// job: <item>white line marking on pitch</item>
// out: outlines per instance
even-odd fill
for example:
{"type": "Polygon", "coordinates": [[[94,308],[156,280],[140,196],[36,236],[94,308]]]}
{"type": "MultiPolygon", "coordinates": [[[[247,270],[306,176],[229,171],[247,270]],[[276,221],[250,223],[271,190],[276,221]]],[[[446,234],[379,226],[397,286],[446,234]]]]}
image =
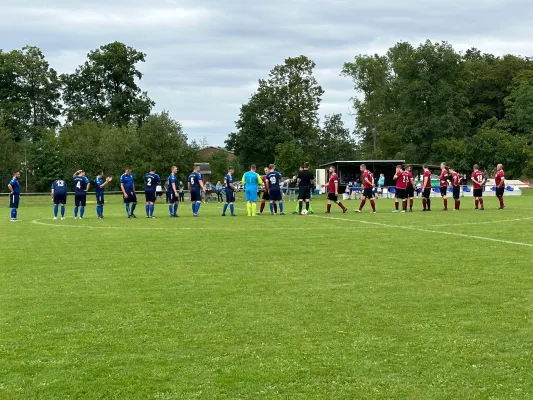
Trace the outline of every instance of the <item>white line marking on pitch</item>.
{"type": "Polygon", "coordinates": [[[508,219],[504,220],[495,220],[479,222],[462,223],[452,224],[446,224],[432,225],[433,227],[437,227],[458,226],[476,225],[489,224],[498,223],[513,222],[529,220],[533,219],[533,217],[527,217],[525,218],[508,219]]]}
{"type": "Polygon", "coordinates": [[[187,231],[206,230],[215,232],[217,231],[242,232],[251,231],[258,229],[266,229],[270,231],[274,230],[283,231],[324,231],[329,229],[333,230],[339,228],[332,226],[310,227],[272,227],[263,225],[251,226],[245,228],[215,227],[207,227],[203,226],[197,227],[181,227],[179,226],[174,228],[170,227],[149,227],[107,226],[77,225],[71,225],[58,221],[58,223],[51,223],[41,222],[41,219],[31,220],[32,224],[55,227],[76,228],[101,229],[132,230],[162,230],[181,231],[179,230],[187,231]]]}
{"type": "Polygon", "coordinates": [[[387,224],[376,222],[364,221],[351,219],[321,216],[313,215],[313,217],[318,218],[336,220],[344,221],[349,222],[353,222],[377,226],[381,226],[387,228],[391,228],[411,230],[428,233],[461,237],[473,239],[483,240],[507,244],[509,244],[527,247],[533,247],[533,244],[529,243],[510,241],[506,240],[480,236],[450,232],[442,231],[438,231],[427,229],[410,226],[394,225],[387,224]]]}

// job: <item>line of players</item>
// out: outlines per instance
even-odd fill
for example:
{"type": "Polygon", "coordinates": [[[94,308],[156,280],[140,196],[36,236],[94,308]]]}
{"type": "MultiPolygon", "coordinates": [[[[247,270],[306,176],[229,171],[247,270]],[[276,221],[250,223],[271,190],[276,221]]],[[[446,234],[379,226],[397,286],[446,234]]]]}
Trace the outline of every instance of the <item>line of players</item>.
{"type": "MultiPolygon", "coordinates": [[[[284,215],[281,188],[281,174],[275,170],[275,165],[271,164],[265,171],[263,178],[257,174],[255,165],[243,176],[242,181],[245,185],[245,195],[248,216],[262,215],[266,204],[269,200],[271,214],[276,215],[279,209],[280,215],[284,215]],[[260,184],[265,186],[260,212],[256,214],[256,204],[260,184]]],[[[416,184],[410,168],[398,165],[394,176],[395,184],[395,213],[400,212],[399,208],[400,200],[402,204],[402,212],[412,212],[416,188],[416,184]]],[[[443,211],[448,211],[448,202],[447,198],[449,183],[452,187],[452,195],[455,202],[454,210],[460,210],[460,188],[463,177],[452,168],[447,169],[446,164],[442,162],[439,188],[444,206],[443,211]]],[[[309,170],[309,164],[305,163],[301,168],[298,176],[299,192],[296,214],[305,214],[313,211],[310,204],[311,192],[315,177],[309,170]]],[[[86,205],[86,196],[91,184],[83,170],[77,170],[73,177],[75,197],[74,219],[83,219],[86,205]]],[[[133,174],[128,167],[120,177],[120,185],[128,218],[136,218],[135,212],[137,201],[133,174]]],[[[205,189],[200,172],[200,166],[196,163],[193,171],[188,178],[188,187],[190,194],[193,217],[198,217],[203,192],[205,196],[205,189]]],[[[157,185],[162,181],[153,167],[144,177],[144,188],[146,204],[145,209],[147,218],[154,218],[157,185]]],[[[174,165],[167,180],[167,189],[166,196],[170,217],[174,218],[178,217],[179,181],[177,176],[178,168],[174,165]]],[[[360,167],[362,174],[363,193],[360,205],[356,212],[362,212],[368,199],[373,213],[377,212],[374,197],[375,180],[372,174],[363,163],[360,167]]],[[[61,212],[61,219],[65,219],[65,208],[67,197],[67,183],[61,178],[52,183],[51,195],[54,206],[54,219],[58,218],[59,208],[61,212]]],[[[486,182],[485,174],[475,164],[471,176],[475,201],[475,210],[484,210],[483,189],[486,182]]],[[[337,204],[345,214],[348,209],[338,200],[339,186],[338,178],[334,167],[330,167],[330,176],[327,186],[328,199],[326,213],[331,213],[331,203],[337,204]]],[[[104,173],[101,169],[94,180],[97,205],[96,209],[98,218],[103,219],[105,186],[112,181],[112,177],[104,177],[104,173]]],[[[224,187],[226,195],[226,202],[223,209],[222,216],[230,209],[231,216],[235,216],[234,207],[236,190],[233,179],[234,170],[230,167],[224,179],[224,187]]],[[[17,212],[20,196],[20,172],[16,171],[8,185],[10,197],[11,221],[17,221],[17,212]]],[[[427,165],[423,165],[424,173],[420,189],[424,212],[431,211],[431,174],[427,165]]],[[[495,178],[496,192],[500,210],[504,209],[505,176],[502,164],[498,164],[495,178]]]]}
{"type": "MultiPolygon", "coordinates": [[[[414,196],[417,189],[411,167],[398,165],[393,178],[396,182],[395,187],[395,208],[392,213],[398,213],[400,202],[402,203],[401,213],[407,212],[409,204],[409,212],[413,211],[414,196]]],[[[443,202],[443,211],[448,211],[448,189],[451,184],[455,211],[459,211],[461,203],[461,182],[463,178],[453,167],[447,168],[445,163],[440,163],[441,172],[439,178],[439,189],[443,202]]],[[[360,205],[355,211],[361,213],[368,198],[372,208],[372,213],[376,213],[374,198],[374,192],[375,184],[373,175],[363,163],[360,167],[362,175],[363,192],[360,205]]],[[[473,196],[475,200],[475,210],[484,210],[483,189],[487,180],[485,175],[476,164],[470,177],[473,183],[473,196]]],[[[423,165],[424,172],[419,191],[422,195],[423,212],[431,212],[431,192],[432,188],[431,173],[427,165],[423,165]]],[[[499,210],[503,210],[505,206],[503,198],[505,190],[505,175],[502,164],[498,164],[495,177],[496,196],[499,202],[499,210]]],[[[328,205],[330,196],[336,200],[338,191],[338,186],[334,189],[328,185],[328,205]]],[[[330,167],[330,185],[332,178],[338,180],[334,170],[330,167]]]]}

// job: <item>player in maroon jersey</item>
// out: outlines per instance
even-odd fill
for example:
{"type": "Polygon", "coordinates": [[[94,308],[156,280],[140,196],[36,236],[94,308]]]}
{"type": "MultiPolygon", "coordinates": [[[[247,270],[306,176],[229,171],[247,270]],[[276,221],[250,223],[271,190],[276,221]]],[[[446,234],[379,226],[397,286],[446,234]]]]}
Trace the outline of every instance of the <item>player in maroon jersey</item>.
{"type": "Polygon", "coordinates": [[[262,215],[263,212],[265,207],[266,203],[270,201],[270,198],[268,190],[268,186],[266,182],[266,175],[270,172],[269,168],[265,167],[264,169],[265,175],[261,177],[264,186],[264,190],[260,207],[260,211],[257,215],[262,215]]]}
{"type": "Polygon", "coordinates": [[[443,202],[444,206],[443,211],[448,211],[447,202],[447,197],[448,181],[449,173],[447,169],[446,170],[446,165],[443,161],[440,166],[441,170],[440,178],[440,193],[443,200],[443,202]]]}
{"type": "Polygon", "coordinates": [[[423,212],[431,211],[431,200],[430,200],[432,184],[431,183],[431,173],[429,170],[427,165],[423,165],[424,172],[422,181],[421,186],[422,197],[423,203],[423,212]]]}
{"type": "Polygon", "coordinates": [[[398,165],[396,168],[396,172],[393,179],[397,180],[396,181],[395,206],[395,210],[393,210],[394,213],[398,213],[399,204],[399,200],[403,201],[402,202],[402,212],[406,212],[407,207],[406,190],[407,183],[409,179],[408,177],[408,173],[404,171],[402,166],[398,165]]]}
{"type": "Polygon", "coordinates": [[[406,187],[406,194],[407,198],[409,201],[409,212],[413,212],[413,208],[415,189],[415,183],[412,172],[412,168],[411,166],[407,166],[406,171],[408,174],[409,180],[406,187]]]}
{"type": "Polygon", "coordinates": [[[461,175],[456,172],[454,168],[450,168],[450,172],[452,176],[452,184],[453,196],[455,203],[454,211],[455,210],[460,210],[460,187],[461,179],[462,179],[461,175]]]}
{"type": "Polygon", "coordinates": [[[505,180],[504,176],[505,176],[503,169],[503,165],[502,164],[498,164],[497,166],[497,170],[495,178],[496,190],[496,195],[499,201],[500,207],[499,205],[499,210],[503,210],[505,206],[504,205],[503,197],[505,190],[505,180]]]}
{"type": "Polygon", "coordinates": [[[347,212],[347,208],[340,202],[338,200],[338,176],[335,171],[335,169],[332,165],[329,169],[330,177],[327,185],[323,185],[327,187],[328,196],[327,205],[327,209],[326,213],[329,214],[331,213],[331,203],[333,202],[339,206],[345,214],[347,212]]]}
{"type": "Polygon", "coordinates": [[[355,212],[361,212],[365,205],[367,198],[369,199],[372,209],[372,213],[376,213],[375,202],[373,198],[374,196],[373,190],[374,186],[374,179],[373,175],[370,171],[366,169],[366,165],[361,163],[360,169],[362,173],[361,178],[362,176],[363,193],[359,209],[356,209],[355,212]]]}
{"type": "Polygon", "coordinates": [[[471,175],[471,177],[473,184],[473,194],[475,198],[475,210],[478,210],[478,205],[480,210],[484,210],[484,205],[482,195],[483,197],[483,187],[486,181],[484,173],[480,171],[477,163],[473,168],[474,170],[471,175]]]}

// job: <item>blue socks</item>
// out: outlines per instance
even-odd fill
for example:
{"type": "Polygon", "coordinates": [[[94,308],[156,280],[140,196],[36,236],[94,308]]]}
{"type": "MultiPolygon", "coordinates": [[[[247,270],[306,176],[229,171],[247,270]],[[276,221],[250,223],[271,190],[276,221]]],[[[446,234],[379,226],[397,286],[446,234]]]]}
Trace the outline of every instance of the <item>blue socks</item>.
{"type": "Polygon", "coordinates": [[[151,206],[147,204],[146,206],[145,204],[145,208],[146,216],[149,217],[150,215],[150,208],[151,206]]]}
{"type": "Polygon", "coordinates": [[[234,204],[230,204],[230,209],[232,216],[234,213],[234,204]]]}
{"type": "Polygon", "coordinates": [[[58,205],[54,205],[54,217],[58,218],[57,217],[58,213],[58,205]]]}
{"type": "Polygon", "coordinates": [[[125,208],[128,215],[129,217],[130,213],[130,208],[129,204],[126,204],[125,208]]]}
{"type": "Polygon", "coordinates": [[[78,214],[78,207],[74,207],[74,217],[77,218],[78,214]]]}
{"type": "Polygon", "coordinates": [[[227,202],[226,204],[224,204],[223,210],[222,214],[225,214],[227,210],[228,206],[227,202]]]}
{"type": "Polygon", "coordinates": [[[202,203],[196,203],[196,214],[198,214],[201,204],[202,203]]]}
{"type": "Polygon", "coordinates": [[[153,217],[155,209],[155,204],[151,204],[149,207],[150,217],[153,217]]]}
{"type": "Polygon", "coordinates": [[[270,203],[269,208],[270,206],[270,212],[273,213],[274,213],[274,207],[273,203],[270,203]]]}
{"type": "Polygon", "coordinates": [[[176,206],[172,205],[169,205],[168,207],[170,215],[171,217],[174,213],[174,207],[176,206]]]}
{"type": "Polygon", "coordinates": [[[61,217],[63,218],[65,214],[65,205],[62,205],[61,208],[61,217]]]}
{"type": "Polygon", "coordinates": [[[135,210],[137,204],[135,202],[133,205],[132,203],[131,210],[131,214],[134,214],[135,210]]]}
{"type": "Polygon", "coordinates": [[[193,214],[197,214],[200,208],[201,203],[192,203],[192,208],[193,214]]]}
{"type": "Polygon", "coordinates": [[[15,209],[11,209],[11,219],[16,219],[17,217],[17,210],[15,209]]]}
{"type": "Polygon", "coordinates": [[[280,213],[283,213],[283,202],[279,202],[279,207],[280,213]]]}
{"type": "Polygon", "coordinates": [[[173,211],[174,215],[177,215],[178,209],[178,203],[175,203],[173,207],[173,211]]]}
{"type": "Polygon", "coordinates": [[[97,215],[101,217],[102,215],[103,217],[103,206],[99,205],[98,204],[96,208],[97,214],[97,215]]]}
{"type": "Polygon", "coordinates": [[[84,208],[86,208],[82,206],[81,208],[80,206],[80,218],[83,218],[84,214],[84,208]]]}

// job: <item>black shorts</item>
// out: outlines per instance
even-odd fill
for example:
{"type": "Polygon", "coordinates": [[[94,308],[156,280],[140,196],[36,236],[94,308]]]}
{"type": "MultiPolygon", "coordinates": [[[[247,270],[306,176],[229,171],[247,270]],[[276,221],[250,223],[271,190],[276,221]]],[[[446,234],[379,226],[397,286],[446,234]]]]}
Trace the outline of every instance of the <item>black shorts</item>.
{"type": "Polygon", "coordinates": [[[431,188],[425,188],[422,193],[422,197],[428,199],[430,198],[431,194],[431,188]]]}
{"type": "Polygon", "coordinates": [[[65,205],[66,203],[67,198],[67,194],[54,194],[54,196],[53,201],[54,205],[61,205],[59,204],[65,205]]]}
{"type": "Polygon", "coordinates": [[[166,199],[167,203],[172,204],[174,204],[176,201],[176,196],[174,192],[172,191],[167,191],[166,194],[166,199]]]}
{"type": "Polygon", "coordinates": [[[282,199],[282,195],[280,190],[271,190],[269,194],[269,197],[270,201],[281,201],[282,199]]]}
{"type": "Polygon", "coordinates": [[[453,186],[452,191],[453,197],[455,200],[459,200],[460,198],[460,186],[453,186]]]}
{"type": "Polygon", "coordinates": [[[124,200],[124,203],[128,204],[131,203],[136,203],[137,201],[136,193],[132,191],[128,192],[126,192],[128,195],[127,199],[125,196],[124,200]]]}
{"type": "Polygon", "coordinates": [[[102,206],[103,206],[105,202],[104,197],[104,193],[100,193],[100,194],[97,193],[96,195],[96,199],[97,205],[102,206]]]}
{"type": "Polygon", "coordinates": [[[442,197],[443,197],[447,196],[447,192],[448,188],[445,186],[441,186],[440,189],[440,193],[442,197]]]}
{"type": "Polygon", "coordinates": [[[202,201],[200,188],[196,188],[198,189],[192,189],[190,193],[191,198],[191,202],[198,202],[202,201]]]}
{"type": "Polygon", "coordinates": [[[311,190],[310,186],[300,186],[299,189],[299,197],[298,195],[299,200],[309,200],[311,195],[311,190]]]}
{"type": "Polygon", "coordinates": [[[496,188],[496,196],[498,197],[502,197],[504,195],[505,189],[506,188],[502,187],[500,188],[496,188]]]}
{"type": "Polygon", "coordinates": [[[396,188],[395,197],[402,200],[406,199],[406,189],[396,188]]]}
{"type": "Polygon", "coordinates": [[[366,198],[370,198],[370,199],[374,197],[374,193],[372,188],[364,188],[363,191],[363,196],[366,198]]]}
{"type": "Polygon", "coordinates": [[[235,201],[235,192],[232,190],[227,189],[225,190],[226,198],[226,203],[234,203],[235,201]]]}
{"type": "Polygon", "coordinates": [[[18,209],[19,206],[20,194],[10,194],[9,198],[10,204],[9,208],[14,209],[18,209]]]}
{"type": "Polygon", "coordinates": [[[478,198],[482,197],[483,193],[483,189],[481,188],[474,188],[473,191],[473,195],[474,197],[478,197],[478,198]]]}
{"type": "Polygon", "coordinates": [[[156,192],[154,191],[145,191],[145,201],[148,202],[152,202],[152,203],[156,201],[156,192]]]}
{"type": "Polygon", "coordinates": [[[328,193],[328,200],[336,202],[338,201],[338,195],[334,193],[328,193]]]}
{"type": "Polygon", "coordinates": [[[86,200],[87,196],[85,194],[83,195],[75,195],[75,207],[85,207],[86,205],[86,200]]]}
{"type": "Polygon", "coordinates": [[[413,186],[409,185],[406,189],[406,194],[408,198],[413,198],[415,194],[415,190],[413,186]]]}
{"type": "Polygon", "coordinates": [[[270,194],[267,192],[263,192],[262,199],[262,200],[269,201],[270,199],[270,194]]]}

